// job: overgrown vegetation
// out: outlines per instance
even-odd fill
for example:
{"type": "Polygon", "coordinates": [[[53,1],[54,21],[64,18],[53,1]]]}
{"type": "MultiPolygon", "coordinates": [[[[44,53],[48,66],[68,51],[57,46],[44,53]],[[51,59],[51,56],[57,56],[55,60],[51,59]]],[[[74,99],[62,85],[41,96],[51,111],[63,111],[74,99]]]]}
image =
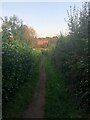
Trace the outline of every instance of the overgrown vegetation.
{"type": "Polygon", "coordinates": [[[35,90],[37,84],[36,84],[39,78],[39,64],[40,58],[39,58],[36,65],[35,66],[34,71],[33,69],[32,77],[27,80],[27,76],[25,82],[22,84],[21,85],[14,95],[12,97],[5,106],[5,109],[3,105],[3,118],[13,118],[11,119],[16,118],[21,118],[23,116],[23,112],[26,108],[27,110],[28,105],[31,103],[33,94],[34,94],[35,90]]]}
{"type": "Polygon", "coordinates": [[[45,107],[45,118],[72,118],[77,117],[75,118],[82,117],[80,112],[77,108],[73,102],[74,102],[72,98],[68,92],[67,89],[68,88],[66,84],[65,83],[64,77],[60,74],[57,71],[55,67],[50,61],[50,58],[49,60],[47,56],[45,59],[46,73],[47,76],[45,77],[47,78],[46,85],[46,100],[45,104],[46,102],[45,107]]]}
{"type": "Polygon", "coordinates": [[[89,81],[88,76],[88,40],[88,20],[90,19],[89,16],[88,7],[89,3],[85,2],[82,6],[82,8],[79,13],[79,10],[76,10],[75,6],[74,8],[70,7],[70,12],[68,12],[68,23],[69,29],[70,31],[68,36],[66,36],[66,37],[61,34],[60,38],[58,40],[56,47],[53,51],[52,58],[53,63],[55,64],[61,74],[62,73],[64,77],[65,75],[66,80],[66,84],[67,83],[69,87],[69,91],[73,97],[74,96],[76,99],[77,103],[79,103],[80,107],[87,112],[89,112],[90,110],[89,102],[90,98],[89,99],[90,92],[88,84],[89,81]]]}
{"type": "Polygon", "coordinates": [[[3,43],[3,53],[2,57],[3,61],[2,67],[4,68],[2,70],[3,74],[2,78],[3,76],[3,96],[2,101],[3,99],[3,105],[8,101],[9,101],[10,98],[23,83],[29,80],[31,80],[32,76],[32,73],[35,67],[35,57],[37,56],[34,56],[34,51],[29,47],[23,43],[22,43],[18,41],[14,41],[7,43],[8,42],[3,43]]]}
{"type": "MultiPolygon", "coordinates": [[[[28,101],[29,102],[32,96],[33,91],[35,86],[36,80],[38,76],[36,73],[38,73],[39,70],[37,69],[37,65],[39,68],[40,52],[33,50],[33,49],[30,45],[30,41],[27,45],[27,42],[23,33],[23,26],[22,22],[19,21],[15,15],[8,20],[8,18],[2,19],[3,20],[2,29],[2,50],[2,88],[2,97],[3,113],[3,117],[6,117],[11,114],[13,118],[14,116],[15,118],[15,114],[19,112],[25,107],[26,107],[25,104],[26,106],[28,101]],[[26,93],[24,92],[28,90],[30,90],[30,96],[28,97],[28,93],[26,93]],[[21,91],[22,87],[23,85],[23,89],[26,89],[21,91]],[[36,74],[36,77],[34,77],[34,74],[36,74]],[[29,100],[27,100],[27,96],[29,99],[29,100]],[[28,83],[29,85],[26,84],[28,83]],[[23,91],[23,93],[21,92],[23,91]],[[14,97],[15,96],[17,97],[14,97]]],[[[33,37],[33,33],[31,31],[31,33],[33,37]]]]}
{"type": "Polygon", "coordinates": [[[88,83],[89,83],[88,74],[88,68],[89,64],[88,63],[90,56],[88,52],[88,22],[90,22],[90,18],[89,13],[90,2],[84,2],[81,10],[76,9],[76,7],[70,7],[70,11],[67,11],[68,17],[67,22],[69,29],[69,34],[65,37],[62,33],[59,37],[55,36],[50,38],[51,37],[41,38],[37,38],[36,32],[33,28],[23,24],[23,21],[18,19],[15,15],[11,17],[7,17],[1,18],[3,23],[2,24],[2,32],[0,32],[2,35],[2,87],[3,117],[19,117],[31,100],[38,78],[39,74],[39,64],[41,60],[41,52],[46,58],[45,57],[46,73],[47,78],[46,85],[46,100],[45,113],[45,117],[51,118],[55,118],[60,117],[60,118],[67,117],[71,118],[74,117],[83,117],[84,114],[81,114],[81,109],[82,109],[85,114],[90,112],[90,107],[89,103],[90,99],[90,91],[88,83]],[[44,44],[36,45],[39,40],[45,40],[49,41],[44,44]],[[77,111],[77,109],[80,109],[80,111],[77,111]],[[74,105],[72,104],[75,103],[74,105]]]}

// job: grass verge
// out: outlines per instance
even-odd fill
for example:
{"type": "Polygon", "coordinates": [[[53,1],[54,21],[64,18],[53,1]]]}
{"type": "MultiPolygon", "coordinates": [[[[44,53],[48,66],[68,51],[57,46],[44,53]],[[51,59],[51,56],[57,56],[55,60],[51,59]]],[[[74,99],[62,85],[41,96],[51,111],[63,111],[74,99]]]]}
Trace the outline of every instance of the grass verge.
{"type": "Polygon", "coordinates": [[[55,68],[51,63],[49,59],[46,58],[45,60],[46,72],[46,76],[47,74],[46,79],[47,77],[46,84],[46,96],[45,111],[45,118],[77,118],[81,117],[78,112],[75,105],[74,106],[73,100],[67,91],[67,86],[66,88],[65,81],[64,82],[63,77],[59,74],[57,72],[55,68]]]}

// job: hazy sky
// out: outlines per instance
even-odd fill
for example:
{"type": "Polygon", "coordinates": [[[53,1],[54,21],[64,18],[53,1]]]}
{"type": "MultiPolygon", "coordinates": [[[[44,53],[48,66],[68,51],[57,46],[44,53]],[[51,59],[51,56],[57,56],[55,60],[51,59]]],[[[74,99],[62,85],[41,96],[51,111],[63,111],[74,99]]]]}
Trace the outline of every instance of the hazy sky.
{"type": "Polygon", "coordinates": [[[71,5],[72,7],[75,3],[76,6],[80,8],[82,3],[80,2],[76,2],[78,3],[74,2],[70,3],[71,2],[33,2],[35,3],[29,2],[16,2],[18,3],[14,2],[13,3],[9,2],[5,3],[7,2],[3,3],[2,10],[2,15],[4,16],[8,16],[8,17],[13,15],[14,13],[17,17],[18,15],[18,18],[23,20],[23,22],[29,26],[33,27],[36,30],[38,37],[44,37],[48,36],[51,37],[55,35],[59,35],[61,31],[62,32],[64,33],[67,32],[68,26],[67,28],[67,24],[64,19],[65,18],[67,18],[67,10],[69,10],[69,6],[71,5]]]}

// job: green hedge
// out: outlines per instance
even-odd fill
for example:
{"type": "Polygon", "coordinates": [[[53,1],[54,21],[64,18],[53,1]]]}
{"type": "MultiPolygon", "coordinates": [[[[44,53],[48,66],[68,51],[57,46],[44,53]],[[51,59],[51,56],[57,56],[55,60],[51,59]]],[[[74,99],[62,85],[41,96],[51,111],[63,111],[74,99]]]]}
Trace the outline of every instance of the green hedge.
{"type": "Polygon", "coordinates": [[[3,43],[2,48],[2,62],[3,60],[2,65],[2,91],[3,97],[2,95],[3,105],[4,105],[11,99],[13,95],[23,83],[29,80],[31,80],[32,76],[33,69],[35,68],[35,62],[36,58],[34,57],[37,57],[33,50],[28,46],[24,43],[19,41],[9,41],[11,42],[7,42],[3,43]]]}

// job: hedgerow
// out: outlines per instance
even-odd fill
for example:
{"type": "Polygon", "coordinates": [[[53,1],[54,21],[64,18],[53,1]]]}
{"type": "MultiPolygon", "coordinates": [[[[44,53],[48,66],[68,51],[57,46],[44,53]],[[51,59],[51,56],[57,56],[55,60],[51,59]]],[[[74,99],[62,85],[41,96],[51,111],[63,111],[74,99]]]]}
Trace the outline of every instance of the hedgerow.
{"type": "Polygon", "coordinates": [[[88,3],[84,3],[82,7],[82,9],[79,14],[79,16],[78,17],[78,13],[75,9],[70,8],[70,12],[74,13],[69,15],[69,19],[68,23],[70,32],[69,31],[69,35],[65,36],[61,35],[59,38],[55,49],[53,50],[52,59],[54,63],[58,69],[60,73],[62,73],[66,80],[65,80],[67,85],[68,83],[69,87],[69,91],[73,97],[74,96],[76,99],[76,103],[80,103],[82,109],[83,108],[86,112],[90,111],[89,102],[89,97],[90,93],[88,83],[89,83],[88,74],[88,39],[88,22],[89,18],[88,11],[88,3]]]}
{"type": "Polygon", "coordinates": [[[2,49],[2,62],[3,60],[2,65],[2,92],[3,96],[2,97],[3,105],[5,105],[12,97],[19,88],[20,86],[24,84],[24,82],[28,82],[27,81],[32,79],[32,73],[35,68],[36,60],[36,56],[37,58],[38,54],[34,53],[34,51],[28,46],[24,43],[20,41],[14,40],[16,41],[3,42],[2,49]]]}

